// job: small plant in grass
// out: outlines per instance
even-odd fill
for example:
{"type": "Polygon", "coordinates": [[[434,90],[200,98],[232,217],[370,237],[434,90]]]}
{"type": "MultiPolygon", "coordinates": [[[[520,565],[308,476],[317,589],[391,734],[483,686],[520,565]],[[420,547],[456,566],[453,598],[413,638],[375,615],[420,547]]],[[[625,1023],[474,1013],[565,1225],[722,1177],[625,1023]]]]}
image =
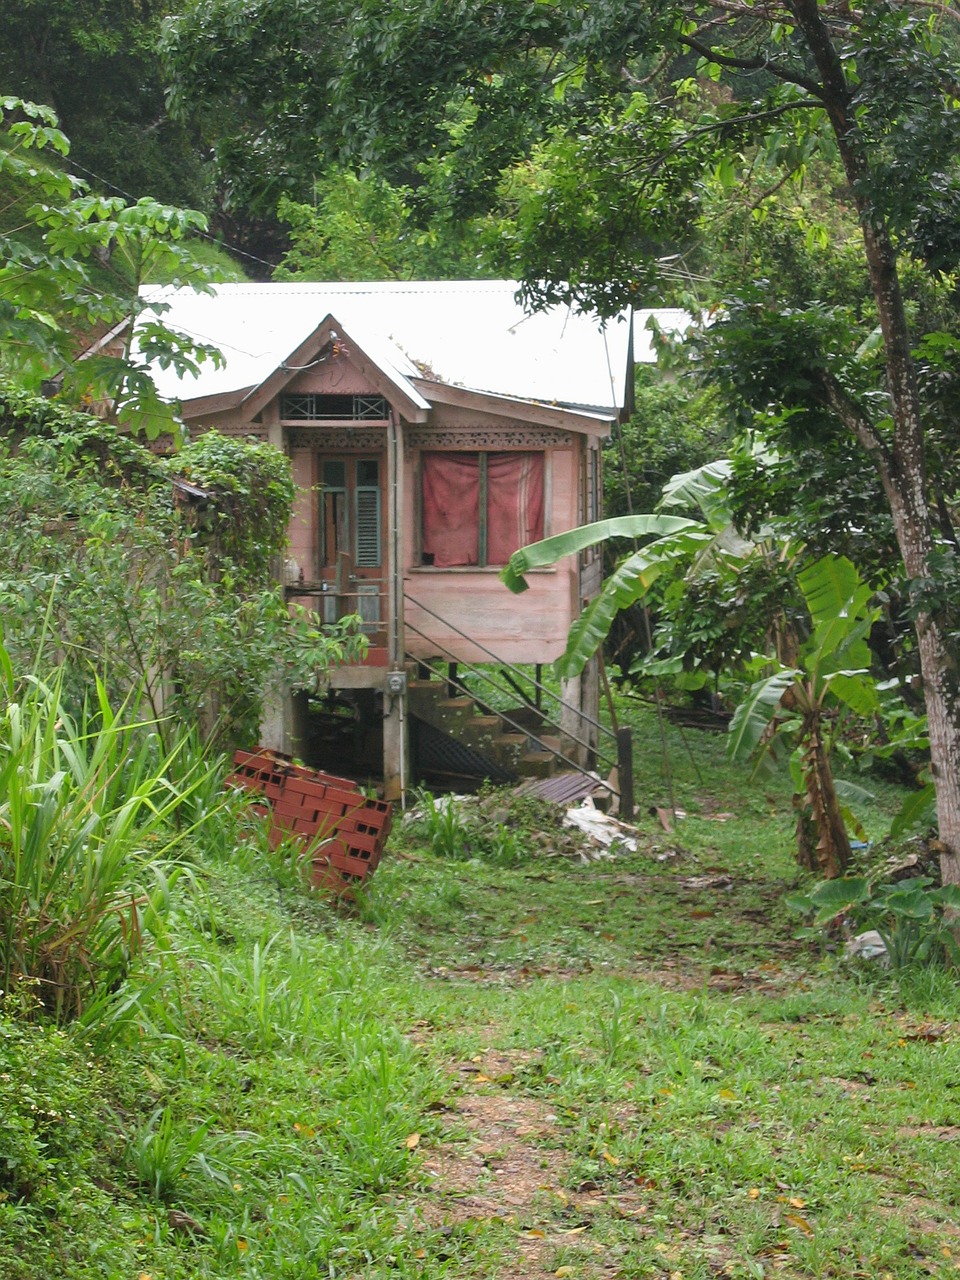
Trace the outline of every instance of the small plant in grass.
{"type": "Polygon", "coordinates": [[[949,918],[960,909],[960,886],[951,884],[936,888],[929,876],[920,876],[899,882],[873,882],[866,877],[851,877],[818,883],[806,894],[791,895],[787,900],[789,906],[811,918],[811,924],[801,932],[803,936],[822,937],[825,929],[839,918],[848,917],[860,928],[876,930],[883,942],[890,967],[898,971],[914,965],[939,964],[946,960],[955,965],[960,963],[960,949],[953,933],[954,921],[949,918]]]}
{"type": "Polygon", "coordinates": [[[613,1066],[633,1043],[635,1039],[630,1032],[627,1020],[624,1015],[622,1002],[617,992],[611,993],[609,1009],[606,1015],[600,1014],[597,1020],[600,1039],[606,1065],[613,1066]]]}
{"type": "Polygon", "coordinates": [[[173,1201],[182,1189],[181,1184],[189,1169],[198,1169],[214,1180],[226,1185],[229,1180],[224,1172],[212,1165],[208,1152],[208,1136],[213,1120],[208,1120],[186,1131],[176,1124],[169,1106],[155,1109],[131,1139],[127,1148],[126,1161],[137,1181],[156,1200],[166,1203],[173,1201]]]}
{"type": "Polygon", "coordinates": [[[451,797],[437,798],[427,791],[420,793],[419,804],[422,814],[423,831],[434,853],[439,857],[455,860],[464,860],[472,856],[469,835],[469,826],[456,800],[451,797]]]}
{"type": "Polygon", "coordinates": [[[485,816],[482,811],[467,812],[462,801],[452,796],[435,798],[428,790],[419,792],[420,830],[436,856],[453,861],[477,859],[502,866],[516,866],[522,859],[522,852],[516,831],[496,819],[485,816]]]}

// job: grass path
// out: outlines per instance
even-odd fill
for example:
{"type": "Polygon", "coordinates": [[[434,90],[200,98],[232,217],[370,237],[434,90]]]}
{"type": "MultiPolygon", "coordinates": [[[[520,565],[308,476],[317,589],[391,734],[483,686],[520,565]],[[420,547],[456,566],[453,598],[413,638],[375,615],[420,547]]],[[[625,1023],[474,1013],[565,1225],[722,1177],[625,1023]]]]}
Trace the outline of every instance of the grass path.
{"type": "Polygon", "coordinates": [[[656,1275],[671,1280],[725,1276],[946,1276],[960,1271],[960,1043],[955,986],[941,975],[915,974],[898,984],[879,973],[841,973],[806,944],[795,943],[781,897],[793,877],[783,807],[763,796],[764,823],[749,811],[717,824],[709,804],[675,836],[649,829],[641,855],[584,869],[555,858],[512,871],[421,860],[396,866],[380,886],[398,942],[422,973],[421,1015],[408,1034],[448,1081],[439,1123],[420,1141],[415,1205],[424,1223],[470,1239],[472,1262],[456,1274],[603,1278],[656,1275]],[[758,837],[781,840],[765,871],[758,870],[758,837]]]}

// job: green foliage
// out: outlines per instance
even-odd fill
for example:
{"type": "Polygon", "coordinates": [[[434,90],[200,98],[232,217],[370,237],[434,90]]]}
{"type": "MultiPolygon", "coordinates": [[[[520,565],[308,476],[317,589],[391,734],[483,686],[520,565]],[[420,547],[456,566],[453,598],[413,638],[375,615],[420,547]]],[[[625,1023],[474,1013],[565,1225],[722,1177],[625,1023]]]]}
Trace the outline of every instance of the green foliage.
{"type": "MultiPolygon", "coordinates": [[[[714,568],[723,574],[731,602],[742,586],[736,586],[736,574],[759,550],[756,543],[746,543],[730,525],[725,490],[731,463],[723,459],[672,478],[664,487],[659,513],[617,517],[550,538],[516,552],[500,577],[514,592],[524,589],[522,574],[529,568],[554,562],[562,556],[615,537],[654,538],[623,558],[603,584],[600,592],[582,611],[570,632],[565,653],[554,666],[558,674],[569,676],[578,673],[606,639],[619,612],[646,598],[656,584],[699,581],[714,568]],[[662,513],[664,509],[693,510],[703,518],[698,520],[662,513]]],[[[674,650],[665,660],[672,670],[683,660],[675,644],[679,636],[668,637],[666,631],[658,635],[657,648],[669,643],[674,650]]],[[[719,640],[722,631],[732,635],[730,626],[722,626],[710,640],[719,640]]],[[[660,600],[670,599],[670,585],[660,600]]]]}
{"type": "Polygon", "coordinates": [[[283,551],[294,498],[294,487],[289,463],[282,453],[272,446],[225,437],[210,430],[182,448],[171,464],[175,471],[210,493],[210,497],[185,517],[194,523],[195,539],[204,543],[207,553],[218,563],[229,562],[234,572],[250,585],[265,585],[271,577],[271,564],[283,551]]]}
{"type": "Polygon", "coordinates": [[[360,651],[364,639],[349,621],[327,630],[303,609],[291,615],[272,572],[285,541],[293,488],[286,459],[270,447],[225,440],[211,432],[165,463],[113,427],[22,393],[3,392],[0,404],[7,439],[0,441],[0,496],[2,563],[0,593],[8,645],[19,669],[28,669],[40,651],[48,664],[64,664],[64,697],[76,715],[82,706],[91,667],[101,672],[115,702],[138,688],[166,737],[168,716],[200,729],[206,739],[226,744],[256,739],[264,695],[287,680],[307,689],[319,686],[329,665],[360,651]],[[198,501],[175,501],[175,481],[185,471],[209,496],[198,501]]]}
{"type": "MultiPolygon", "coordinates": [[[[865,719],[879,712],[880,702],[869,670],[872,656],[867,641],[880,610],[871,606],[873,590],[861,581],[855,567],[842,557],[826,557],[802,569],[797,578],[812,624],[812,633],[799,649],[795,668],[778,664],[753,683],[731,720],[728,743],[731,760],[754,758],[760,763],[776,761],[785,749],[790,756],[798,815],[798,858],[801,864],[834,878],[845,870],[851,856],[842,810],[830,768],[830,754],[838,726],[834,717],[845,710],[865,719]]],[[[769,667],[770,663],[762,658],[758,665],[769,667]]]]}
{"type": "Polygon", "coordinates": [[[960,906],[960,885],[934,886],[930,877],[919,876],[901,881],[872,881],[865,877],[851,877],[819,883],[806,894],[793,894],[787,900],[788,906],[812,919],[808,935],[815,936],[841,916],[850,916],[858,929],[875,929],[882,939],[890,967],[897,973],[913,965],[950,963],[956,965],[960,960],[960,949],[954,935],[956,913],[960,906]]]}
{"type": "Polygon", "coordinates": [[[108,0],[70,0],[54,5],[25,1],[5,11],[0,52],[0,82],[8,92],[33,101],[55,103],[65,131],[71,136],[75,161],[114,186],[139,195],[149,194],[169,202],[201,208],[208,195],[198,141],[165,115],[164,86],[155,49],[159,21],[168,6],[149,0],[119,7],[108,0]]]}
{"type": "Polygon", "coordinates": [[[213,1124],[212,1118],[191,1127],[184,1133],[175,1121],[171,1107],[156,1108],[131,1137],[126,1151],[126,1160],[134,1177],[158,1202],[172,1202],[183,1195],[182,1182],[194,1165],[227,1184],[229,1179],[219,1170],[215,1170],[206,1154],[207,1136],[213,1124]]]}
{"type": "Polygon", "coordinates": [[[436,857],[451,861],[477,859],[500,866],[515,866],[522,858],[522,850],[513,822],[509,826],[495,818],[488,818],[483,812],[467,810],[462,799],[455,796],[436,797],[424,789],[418,794],[417,815],[417,829],[421,839],[426,840],[436,857]]]}
{"type": "Polygon", "coordinates": [[[95,683],[95,698],[75,722],[64,704],[61,675],[48,684],[33,675],[17,680],[7,650],[0,648],[3,706],[0,737],[0,984],[7,995],[35,986],[40,1004],[62,1021],[81,1013],[88,1001],[119,984],[149,937],[162,937],[167,904],[178,873],[173,864],[173,847],[183,834],[174,827],[178,808],[208,767],[197,760],[174,786],[169,777],[182,743],[165,753],[147,724],[136,724],[136,703],[113,710],[101,681],[95,683]]]}
{"type": "Polygon", "coordinates": [[[279,205],[279,216],[290,228],[291,244],[274,276],[281,281],[302,278],[325,280],[456,279],[472,278],[481,273],[482,265],[478,241],[478,227],[452,216],[449,208],[435,208],[430,200],[430,183],[421,183],[419,191],[407,185],[394,185],[370,172],[359,176],[347,170],[337,169],[316,184],[313,204],[298,203],[284,196],[279,205]]]}
{"type": "MultiPolygon", "coordinates": [[[[6,995],[0,1011],[0,1106],[5,1120],[0,1138],[0,1220],[4,1226],[0,1238],[11,1228],[26,1226],[11,1214],[11,1204],[30,1203],[41,1213],[56,1209],[58,1185],[84,1178],[89,1159],[85,1138],[90,1121],[100,1119],[104,1070],[62,1031],[49,1023],[31,1024],[16,1014],[16,1003],[6,995]]],[[[4,1246],[0,1242],[0,1258],[9,1264],[4,1246]]]]}
{"type": "Polygon", "coordinates": [[[674,475],[692,470],[723,454],[724,429],[718,418],[710,393],[693,388],[689,379],[668,377],[660,370],[638,364],[635,376],[635,407],[630,419],[617,429],[613,440],[603,449],[604,510],[611,516],[652,511],[659,500],[664,484],[674,475]]]}
{"type": "Polygon", "coordinates": [[[174,409],[159,398],[148,369],[154,360],[182,375],[196,374],[202,361],[222,359],[215,349],[163,324],[164,303],[153,302],[139,290],[144,283],[186,285],[205,291],[217,275],[194,260],[187,243],[191,235],[207,227],[201,214],[164,205],[146,196],[131,204],[119,197],[91,194],[87,184],[58,166],[70,147],[51,109],[7,96],[0,101],[0,179],[12,187],[18,216],[13,228],[0,231],[0,370],[36,391],[43,381],[56,377],[74,401],[103,401],[120,421],[152,438],[174,426],[174,409]],[[113,339],[80,359],[78,353],[106,330],[114,330],[113,339]]]}

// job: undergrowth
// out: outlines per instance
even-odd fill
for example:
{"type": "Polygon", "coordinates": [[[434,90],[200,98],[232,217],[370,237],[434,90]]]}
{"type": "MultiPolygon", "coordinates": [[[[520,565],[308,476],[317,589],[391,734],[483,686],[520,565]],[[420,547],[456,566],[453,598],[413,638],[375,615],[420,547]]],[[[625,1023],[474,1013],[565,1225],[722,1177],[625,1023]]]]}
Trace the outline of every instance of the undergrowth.
{"type": "MultiPolygon", "coordinates": [[[[0,1274],[13,1280],[281,1278],[351,1280],[551,1274],[582,1280],[604,1277],[911,1277],[955,1274],[958,1181],[954,1092],[960,1073],[957,984],[944,969],[912,966],[899,974],[844,963],[839,952],[797,939],[782,897],[796,885],[788,799],[729,774],[713,738],[688,735],[689,752],[672,736],[676,816],[642,815],[639,853],[586,864],[538,836],[543,817],[492,799],[487,820],[510,830],[518,843],[515,866],[437,853],[421,829],[396,822],[396,844],[355,904],[334,905],[311,893],[242,815],[229,808],[185,845],[192,876],[171,887],[163,945],[147,949],[100,1008],[98,1026],[30,1021],[30,985],[0,1011],[0,1274]],[[529,1134],[510,1129],[536,1170],[529,1194],[501,1210],[496,1190],[511,1173],[503,1127],[483,1129],[485,1109],[538,1117],[529,1134]],[[477,1200],[464,1199],[455,1173],[466,1160],[477,1200]],[[429,1176],[441,1158],[450,1179],[429,1176]]],[[[665,783],[648,733],[637,761],[645,807],[664,808],[665,783]]]]}

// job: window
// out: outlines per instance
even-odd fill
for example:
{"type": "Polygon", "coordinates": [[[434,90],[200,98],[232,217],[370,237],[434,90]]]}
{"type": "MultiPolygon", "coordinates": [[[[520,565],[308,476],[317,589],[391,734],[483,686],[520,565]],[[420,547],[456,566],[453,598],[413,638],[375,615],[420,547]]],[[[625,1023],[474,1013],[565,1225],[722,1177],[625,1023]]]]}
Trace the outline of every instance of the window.
{"type": "Polygon", "coordinates": [[[348,553],[353,568],[378,568],[381,563],[381,494],[379,479],[379,464],[376,459],[323,460],[321,474],[319,535],[320,564],[325,567],[336,567],[338,555],[348,553]]]}
{"type": "Polygon", "coordinates": [[[301,394],[285,394],[280,397],[280,415],[282,420],[290,422],[307,421],[384,421],[389,418],[389,408],[384,397],[372,395],[348,395],[305,393],[301,394]]]}
{"type": "Polygon", "coordinates": [[[467,453],[439,452],[422,454],[422,564],[444,567],[505,564],[515,549],[542,538],[544,518],[544,455],[540,453],[467,453]]]}

